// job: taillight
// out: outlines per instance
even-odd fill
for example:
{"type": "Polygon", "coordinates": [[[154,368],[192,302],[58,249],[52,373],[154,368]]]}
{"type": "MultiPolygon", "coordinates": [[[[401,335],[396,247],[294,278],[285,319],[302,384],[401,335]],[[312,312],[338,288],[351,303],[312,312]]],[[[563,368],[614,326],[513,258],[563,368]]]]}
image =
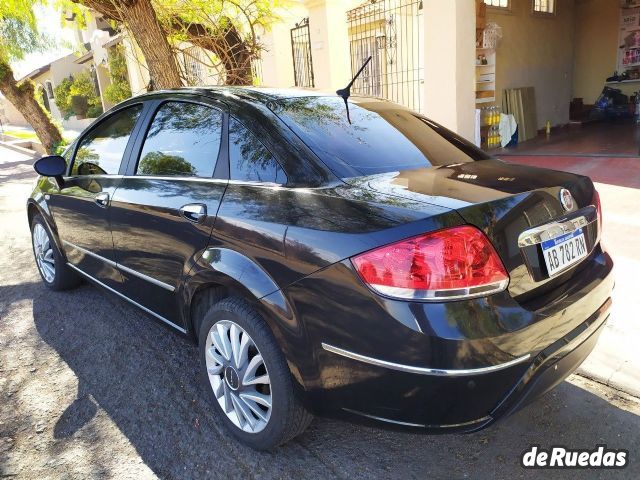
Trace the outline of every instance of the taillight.
{"type": "Polygon", "coordinates": [[[507,286],[509,277],[498,255],[485,235],[475,227],[466,225],[441,230],[425,234],[375,249],[352,258],[353,263],[363,281],[379,294],[397,298],[421,300],[447,300],[467,298],[486,295],[504,290],[507,286]]]}
{"type": "Polygon", "coordinates": [[[597,226],[598,238],[601,238],[602,230],[602,224],[603,220],[602,215],[602,210],[601,203],[598,191],[594,187],[594,191],[593,195],[592,204],[596,207],[597,213],[597,218],[598,224],[597,226]]]}

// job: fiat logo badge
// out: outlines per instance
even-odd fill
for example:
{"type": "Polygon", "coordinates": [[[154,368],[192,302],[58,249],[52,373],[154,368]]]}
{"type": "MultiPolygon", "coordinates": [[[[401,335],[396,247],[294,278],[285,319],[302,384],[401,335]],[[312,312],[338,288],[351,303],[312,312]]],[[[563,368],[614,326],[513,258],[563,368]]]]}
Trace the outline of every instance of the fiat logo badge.
{"type": "Polygon", "coordinates": [[[574,205],[574,201],[572,195],[570,191],[564,188],[562,188],[559,192],[559,198],[562,205],[566,211],[569,211],[573,209],[574,205]]]}

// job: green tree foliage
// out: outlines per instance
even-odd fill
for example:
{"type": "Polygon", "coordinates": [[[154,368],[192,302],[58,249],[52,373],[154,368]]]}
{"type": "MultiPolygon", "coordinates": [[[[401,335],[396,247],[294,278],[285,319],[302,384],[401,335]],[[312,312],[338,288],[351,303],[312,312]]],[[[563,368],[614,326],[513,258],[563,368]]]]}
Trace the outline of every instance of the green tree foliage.
{"type": "Polygon", "coordinates": [[[70,93],[73,82],[73,77],[70,76],[65,78],[54,88],[55,100],[57,106],[60,111],[65,119],[69,118],[73,113],[71,102],[71,95],[70,93]]]}
{"type": "Polygon", "coordinates": [[[0,61],[8,63],[14,60],[20,60],[27,54],[37,51],[46,46],[48,43],[45,37],[38,33],[33,8],[36,3],[42,3],[32,0],[0,0],[0,61]]]}
{"type": "Polygon", "coordinates": [[[63,141],[59,128],[53,123],[49,114],[37,101],[34,86],[31,81],[17,82],[11,69],[10,62],[22,59],[27,54],[41,49],[49,43],[47,39],[38,32],[33,9],[36,4],[43,3],[43,0],[0,0],[0,91],[26,119],[32,126],[45,149],[51,153],[63,141]]]}
{"type": "Polygon", "coordinates": [[[182,47],[198,46],[207,52],[200,61],[204,66],[220,72],[224,83],[233,85],[252,84],[251,61],[259,57],[262,46],[259,41],[259,33],[269,28],[279,18],[278,11],[288,4],[288,0],[73,0],[59,0],[83,5],[101,13],[105,18],[123,26],[130,32],[144,55],[153,82],[156,87],[165,88],[180,86],[184,80],[188,80],[188,73],[184,67],[184,53],[182,47]],[[165,46],[170,49],[170,56],[162,55],[165,46]],[[171,79],[163,77],[167,70],[172,72],[171,79]],[[148,28],[140,28],[144,24],[148,28]]]}
{"type": "Polygon", "coordinates": [[[109,50],[109,71],[111,83],[104,91],[104,95],[107,100],[113,103],[118,103],[126,99],[131,97],[132,93],[128,81],[128,74],[125,55],[125,50],[124,45],[120,44],[109,50]]]}
{"type": "Polygon", "coordinates": [[[103,112],[101,100],[97,93],[94,81],[90,72],[85,70],[75,75],[70,90],[71,97],[78,96],[85,97],[89,107],[87,114],[88,118],[95,118],[102,114],[103,112]]]}
{"type": "Polygon", "coordinates": [[[173,155],[169,155],[161,152],[155,151],[146,154],[139,164],[138,169],[138,174],[149,175],[165,175],[169,174],[176,175],[184,175],[188,176],[196,174],[194,167],[181,156],[173,155]]]}
{"type": "Polygon", "coordinates": [[[97,95],[93,79],[89,71],[82,71],[74,76],[70,76],[64,79],[55,87],[54,91],[57,105],[64,117],[66,119],[75,114],[72,99],[75,96],[80,96],[86,99],[88,106],[87,116],[90,118],[97,118],[103,111],[100,97],[97,95]]]}

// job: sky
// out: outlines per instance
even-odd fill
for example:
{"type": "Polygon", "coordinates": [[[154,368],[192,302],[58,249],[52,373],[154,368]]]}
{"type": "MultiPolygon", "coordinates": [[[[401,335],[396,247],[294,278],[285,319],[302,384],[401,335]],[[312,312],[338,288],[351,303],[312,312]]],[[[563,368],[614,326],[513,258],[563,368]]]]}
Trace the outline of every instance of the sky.
{"type": "Polygon", "coordinates": [[[39,30],[53,39],[55,44],[45,51],[40,52],[27,55],[24,60],[16,62],[12,64],[16,78],[20,78],[34,70],[74,51],[76,42],[73,30],[69,28],[63,28],[61,24],[60,13],[50,6],[39,6],[34,8],[39,30]]]}

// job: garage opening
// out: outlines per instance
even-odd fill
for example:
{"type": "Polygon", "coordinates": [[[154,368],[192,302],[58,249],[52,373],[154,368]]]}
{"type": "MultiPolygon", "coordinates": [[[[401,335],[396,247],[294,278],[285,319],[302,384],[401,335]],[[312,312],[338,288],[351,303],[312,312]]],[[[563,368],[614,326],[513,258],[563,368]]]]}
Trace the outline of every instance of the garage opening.
{"type": "Polygon", "coordinates": [[[503,157],[528,157],[545,156],[583,158],[639,158],[640,144],[640,0],[476,0],[476,137],[484,148],[503,157]],[[513,135],[513,118],[509,125],[503,117],[513,115],[517,124],[517,134],[513,135]]]}

